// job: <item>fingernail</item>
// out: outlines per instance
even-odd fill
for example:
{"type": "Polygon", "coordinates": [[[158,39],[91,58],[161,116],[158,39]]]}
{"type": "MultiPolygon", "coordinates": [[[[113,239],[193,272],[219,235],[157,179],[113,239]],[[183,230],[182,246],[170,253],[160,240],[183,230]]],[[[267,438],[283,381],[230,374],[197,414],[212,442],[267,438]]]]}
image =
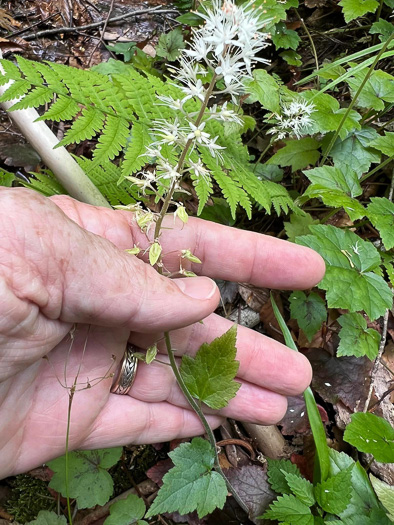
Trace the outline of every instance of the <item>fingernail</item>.
{"type": "Polygon", "coordinates": [[[187,278],[174,279],[174,283],[180,288],[183,293],[195,299],[203,300],[204,299],[209,299],[216,293],[217,287],[216,283],[212,280],[206,277],[191,277],[187,278]]]}

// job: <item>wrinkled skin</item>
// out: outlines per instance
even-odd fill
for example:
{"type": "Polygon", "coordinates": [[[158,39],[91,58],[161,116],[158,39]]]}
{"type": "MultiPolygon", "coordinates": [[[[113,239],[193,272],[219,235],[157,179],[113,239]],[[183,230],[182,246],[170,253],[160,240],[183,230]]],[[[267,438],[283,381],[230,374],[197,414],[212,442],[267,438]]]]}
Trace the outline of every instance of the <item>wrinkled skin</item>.
{"type": "MultiPolygon", "coordinates": [[[[211,341],[231,327],[230,322],[212,313],[219,303],[219,292],[211,277],[283,289],[300,289],[313,287],[324,275],[324,262],[313,250],[268,237],[191,218],[186,226],[169,216],[161,238],[166,268],[175,272],[179,267],[180,249],[190,249],[203,263],[190,266],[200,277],[172,280],[161,276],[144,261],[123,251],[136,244],[145,249],[148,245],[147,239],[136,226],[131,213],[88,206],[66,197],[47,199],[29,190],[2,188],[0,192],[1,231],[0,258],[0,477],[23,472],[64,453],[70,388],[79,369],[78,383],[71,412],[70,448],[98,448],[130,443],[150,443],[202,434],[201,423],[187,405],[168,366],[158,363],[147,365],[140,363],[135,383],[127,396],[111,394],[112,373],[116,370],[128,340],[144,348],[158,340],[161,346],[161,361],[167,360],[162,341],[163,331],[171,330],[172,343],[177,355],[194,354],[202,343],[211,341]]],[[[272,424],[280,420],[286,409],[286,396],[301,393],[310,382],[311,370],[307,360],[279,343],[246,328],[239,327],[237,343],[240,366],[237,379],[242,385],[237,395],[226,408],[215,414],[207,410],[209,422],[214,428],[226,417],[264,424],[272,424]]]]}

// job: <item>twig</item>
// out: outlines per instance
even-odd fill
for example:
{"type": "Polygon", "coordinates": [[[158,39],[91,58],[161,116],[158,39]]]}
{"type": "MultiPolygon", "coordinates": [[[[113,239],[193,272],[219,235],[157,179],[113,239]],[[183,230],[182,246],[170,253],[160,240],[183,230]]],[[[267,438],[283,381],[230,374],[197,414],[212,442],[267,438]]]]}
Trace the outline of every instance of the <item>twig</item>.
{"type": "Polygon", "coordinates": [[[175,8],[164,9],[160,9],[160,6],[155,8],[150,8],[138,10],[111,18],[108,20],[104,20],[81,26],[75,27],[66,27],[56,28],[45,30],[35,33],[28,34],[23,39],[27,41],[47,36],[63,33],[73,32],[77,30],[83,30],[95,28],[103,26],[107,22],[107,24],[123,20],[135,16],[139,16],[143,14],[160,14],[178,12],[175,8]]]}
{"type": "Polygon", "coordinates": [[[40,25],[57,16],[61,13],[58,10],[57,12],[29,26],[14,32],[7,35],[6,36],[7,39],[10,39],[20,35],[21,34],[32,29],[33,28],[40,25]]]}
{"type": "MultiPolygon", "coordinates": [[[[108,13],[103,26],[102,31],[101,29],[99,40],[91,54],[88,65],[89,68],[94,55],[94,54],[100,45],[101,44],[105,45],[104,42],[104,35],[108,25],[110,17],[111,17],[113,11],[114,5],[115,0],[111,0],[111,2],[108,13]]],[[[114,56],[113,53],[112,56],[114,56]]]]}

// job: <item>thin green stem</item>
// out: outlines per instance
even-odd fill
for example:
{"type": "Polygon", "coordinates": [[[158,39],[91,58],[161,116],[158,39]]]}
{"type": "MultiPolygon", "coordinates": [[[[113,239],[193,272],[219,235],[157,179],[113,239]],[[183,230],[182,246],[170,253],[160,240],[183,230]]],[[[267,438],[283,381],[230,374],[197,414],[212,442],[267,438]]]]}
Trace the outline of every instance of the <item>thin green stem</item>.
{"type": "Polygon", "coordinates": [[[217,451],[216,440],[213,432],[201,408],[190,393],[179,371],[171,344],[169,333],[165,331],[165,340],[167,352],[170,360],[170,364],[179,386],[191,407],[195,412],[203,425],[215,455],[215,470],[222,476],[226,483],[227,488],[232,494],[234,498],[243,510],[249,515],[249,510],[248,508],[229,481],[226,477],[220,465],[217,451]]]}
{"type": "Polygon", "coordinates": [[[66,496],[68,517],[69,521],[69,525],[73,524],[71,509],[69,493],[69,439],[71,419],[71,411],[73,399],[75,391],[75,386],[74,384],[70,391],[69,398],[68,410],[67,421],[66,438],[65,453],[65,490],[66,496]]]}
{"type": "Polygon", "coordinates": [[[394,33],[385,43],[375,58],[371,66],[368,70],[365,76],[352,100],[342,118],[339,125],[332,138],[325,152],[322,160],[320,166],[324,165],[330,152],[336,141],[343,126],[355,104],[365,85],[370,77],[381,57],[388,47],[390,43],[394,37],[394,33]]]}
{"type": "MultiPolygon", "coordinates": [[[[307,36],[310,42],[315,61],[316,65],[316,72],[320,71],[319,70],[319,63],[316,48],[313,41],[312,37],[303,19],[299,14],[297,10],[295,8],[295,12],[300,21],[307,36]]],[[[317,76],[316,79],[317,89],[320,89],[320,83],[319,76],[317,76]]]]}
{"type": "Polygon", "coordinates": [[[381,163],[375,168],[360,178],[360,183],[365,181],[365,180],[369,178],[392,161],[394,160],[394,156],[391,156],[381,163]]]}

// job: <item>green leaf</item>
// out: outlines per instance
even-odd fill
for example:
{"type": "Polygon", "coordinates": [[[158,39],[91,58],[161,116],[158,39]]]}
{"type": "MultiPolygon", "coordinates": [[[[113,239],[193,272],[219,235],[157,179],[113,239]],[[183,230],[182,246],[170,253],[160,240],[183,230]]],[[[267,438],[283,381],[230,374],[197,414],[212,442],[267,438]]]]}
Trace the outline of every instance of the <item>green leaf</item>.
{"type": "MultiPolygon", "coordinates": [[[[314,475],[315,482],[327,479],[329,468],[329,449],[327,443],[325,429],[317,405],[310,387],[308,387],[304,392],[304,398],[307,410],[308,417],[314,439],[316,450],[316,455],[314,475]]],[[[275,317],[277,320],[284,337],[286,345],[297,352],[297,348],[291,335],[290,331],[285,322],[271,293],[271,302],[275,317]]]]}
{"type": "Polygon", "coordinates": [[[362,466],[354,461],[350,456],[342,452],[340,453],[330,447],[329,451],[330,461],[330,475],[332,476],[353,466],[351,482],[352,494],[351,501],[346,510],[341,513],[339,517],[343,518],[357,514],[362,514],[367,515],[371,509],[380,509],[379,503],[369,481],[366,473],[362,466]]]}
{"type": "MultiPolygon", "coordinates": [[[[390,157],[394,156],[394,132],[385,132],[385,136],[379,136],[374,140],[370,144],[370,146],[380,151],[385,155],[390,157]]],[[[392,89],[394,89],[394,85],[393,87],[392,89]]]]}
{"type": "MultiPolygon", "coordinates": [[[[318,133],[326,133],[337,130],[345,112],[347,112],[347,108],[341,108],[339,102],[333,97],[327,94],[318,92],[317,90],[309,90],[302,93],[303,98],[309,102],[313,103],[315,110],[310,116],[311,123],[309,129],[311,134],[318,133]]],[[[343,141],[349,133],[361,127],[358,121],[361,119],[361,115],[355,110],[351,110],[348,115],[341,128],[339,135],[343,141]]],[[[319,71],[319,75],[322,76],[321,71],[319,71]]]]}
{"type": "MultiPolygon", "coordinates": [[[[136,51],[137,46],[137,42],[117,42],[116,44],[110,45],[106,45],[107,49],[115,54],[119,54],[124,56],[124,61],[129,62],[131,61],[136,51]]],[[[104,70],[101,68],[99,72],[106,72],[107,75],[110,70],[108,69],[104,70]]],[[[111,71],[113,72],[120,73],[119,69],[116,71],[111,71]]],[[[112,62],[111,67],[113,67],[112,64],[112,62]]]]}
{"type": "Polygon", "coordinates": [[[234,381],[237,372],[239,367],[239,362],[235,360],[236,354],[236,326],[234,326],[223,335],[213,340],[210,344],[204,343],[200,348],[194,358],[187,355],[183,356],[180,369],[180,372],[186,385],[192,396],[203,402],[211,408],[218,409],[225,407],[234,396],[240,387],[240,384],[234,381]]]}
{"type": "Polygon", "coordinates": [[[149,261],[152,267],[156,264],[159,259],[162,252],[162,248],[160,244],[161,243],[156,242],[151,245],[151,246],[149,250],[149,261]]]}
{"type": "MultiPolygon", "coordinates": [[[[68,453],[68,466],[69,486],[68,497],[77,499],[78,508],[90,508],[96,505],[104,505],[110,498],[113,492],[113,481],[107,469],[116,464],[122,453],[122,446],[117,448],[105,449],[90,451],[77,451],[68,453]]],[[[55,472],[50,482],[49,486],[66,497],[66,470],[65,455],[47,463],[49,468],[55,472]]]]}
{"type": "Polygon", "coordinates": [[[394,522],[394,486],[391,486],[370,474],[370,480],[379,500],[385,508],[387,512],[388,518],[394,522]]]}
{"type": "Polygon", "coordinates": [[[314,139],[309,137],[305,137],[297,140],[292,140],[286,141],[285,146],[277,152],[268,160],[267,164],[273,164],[282,166],[291,166],[293,172],[304,168],[310,165],[314,165],[319,158],[320,154],[318,150],[320,143],[314,139]]]}
{"type": "Polygon", "coordinates": [[[291,523],[291,525],[314,525],[314,519],[309,507],[300,501],[293,495],[285,495],[280,497],[270,505],[269,510],[264,513],[260,518],[265,519],[277,520],[282,522],[291,523]]]}
{"type": "Polygon", "coordinates": [[[315,224],[319,224],[319,220],[315,220],[309,213],[303,212],[301,213],[294,213],[290,215],[290,222],[285,222],[284,225],[287,236],[290,241],[295,242],[296,237],[310,233],[309,226],[315,224]]]}
{"type": "Polygon", "coordinates": [[[291,491],[301,502],[310,507],[315,503],[314,491],[313,486],[307,479],[299,477],[300,476],[294,474],[285,472],[284,474],[287,482],[291,491]]]}
{"type": "Polygon", "coordinates": [[[38,514],[36,519],[28,523],[28,525],[67,525],[67,521],[65,516],[59,515],[52,511],[45,510],[41,510],[38,514]]]}
{"type": "Polygon", "coordinates": [[[317,225],[310,227],[312,235],[298,237],[296,242],[316,250],[323,257],[327,266],[325,276],[317,287],[327,291],[327,300],[329,308],[344,308],[352,312],[364,310],[372,321],[383,315],[392,304],[392,293],[386,282],[374,272],[379,270],[381,259],[377,250],[371,243],[364,241],[352,232],[342,230],[333,226],[317,225]]]}
{"type": "Polygon", "coordinates": [[[184,42],[182,29],[178,27],[166,34],[162,34],[159,39],[158,44],[156,50],[157,55],[166,59],[171,62],[176,60],[180,54],[181,50],[186,47],[184,42]]]}
{"type": "Polygon", "coordinates": [[[104,522],[104,525],[128,525],[146,523],[140,521],[144,516],[146,509],[143,500],[134,494],[129,494],[126,499],[123,499],[112,504],[109,509],[110,514],[104,522]]]}
{"type": "Polygon", "coordinates": [[[343,166],[342,168],[329,166],[324,166],[308,170],[303,172],[312,183],[307,189],[302,198],[320,198],[327,206],[331,206],[335,208],[343,207],[353,221],[362,218],[365,214],[365,209],[354,197],[361,195],[362,191],[357,174],[347,166],[343,166]]]}
{"type": "Polygon", "coordinates": [[[375,359],[379,351],[380,335],[375,329],[367,329],[367,322],[361,314],[357,313],[348,313],[339,317],[338,321],[342,328],[339,333],[340,341],[337,352],[337,357],[348,356],[353,356],[360,357],[365,355],[371,360],[375,359]]]}
{"type": "Polygon", "coordinates": [[[363,128],[352,132],[343,140],[337,139],[329,155],[333,158],[335,164],[341,166],[346,165],[356,172],[360,175],[368,171],[372,163],[376,163],[380,162],[380,154],[375,150],[370,147],[370,143],[376,138],[377,134],[375,130],[371,128],[363,128]]]}
{"type": "Polygon", "coordinates": [[[346,166],[342,168],[329,166],[324,166],[311,169],[303,172],[312,183],[327,188],[339,190],[345,193],[351,197],[356,197],[362,194],[362,189],[360,185],[358,176],[356,172],[346,166]]]}
{"type": "Polygon", "coordinates": [[[300,67],[302,64],[302,58],[299,54],[292,50],[287,50],[280,53],[278,54],[290,65],[294,65],[292,66],[300,67]]]}
{"type": "Polygon", "coordinates": [[[262,106],[272,112],[276,113],[280,113],[280,107],[279,86],[275,79],[263,69],[257,69],[253,71],[253,79],[246,82],[245,88],[250,95],[250,96],[247,100],[248,103],[259,101],[262,106]]]}
{"type": "Polygon", "coordinates": [[[325,481],[316,485],[315,490],[315,496],[317,501],[324,511],[334,514],[339,514],[344,511],[351,501],[352,489],[351,483],[352,471],[355,465],[350,465],[348,468],[329,478],[325,481]]]}
{"type": "Polygon", "coordinates": [[[177,511],[182,515],[187,514],[196,510],[200,519],[210,513],[216,508],[223,508],[227,494],[226,484],[222,476],[213,470],[215,459],[215,453],[209,442],[200,438],[194,438],[191,443],[183,443],[169,454],[175,466],[163,477],[163,485],[145,517],[148,518],[160,513],[177,511]]]}
{"type": "MultiPolygon", "coordinates": [[[[392,23],[380,18],[379,20],[373,23],[369,32],[371,34],[378,34],[381,42],[384,42],[390,38],[394,31],[394,27],[392,23]]],[[[394,0],[391,0],[393,5],[392,6],[394,9],[394,0]]]]}
{"type": "Polygon", "coordinates": [[[363,16],[367,13],[371,12],[375,12],[379,4],[376,0],[341,0],[339,3],[343,8],[344,17],[347,24],[352,20],[359,17],[363,16]]]}
{"type": "Polygon", "coordinates": [[[276,49],[282,48],[285,49],[290,49],[297,50],[298,45],[301,40],[298,34],[293,30],[287,28],[285,22],[279,22],[273,29],[271,33],[272,39],[276,49]]]}
{"type": "Polygon", "coordinates": [[[286,474],[291,474],[300,478],[301,480],[301,475],[299,470],[297,466],[290,461],[283,459],[279,460],[267,458],[268,468],[267,474],[271,489],[280,494],[290,494],[291,492],[289,485],[287,481],[286,474]]]}
{"type": "Polygon", "coordinates": [[[307,337],[309,343],[320,328],[327,317],[327,313],[324,300],[317,294],[313,292],[308,295],[301,291],[294,291],[289,298],[291,317],[297,320],[299,326],[303,331],[307,337]]]}
{"type": "MultiPolygon", "coordinates": [[[[363,88],[356,101],[356,105],[360,107],[382,111],[385,107],[384,102],[390,103],[394,103],[394,77],[384,71],[378,70],[372,73],[367,81],[363,86],[363,88]]],[[[360,87],[360,86],[365,80],[365,71],[359,71],[353,76],[347,79],[346,81],[349,85],[353,97],[360,87]]]]}
{"type": "Polygon", "coordinates": [[[0,168],[0,186],[11,187],[14,180],[17,180],[16,176],[12,173],[4,170],[0,168]]]}
{"type": "Polygon", "coordinates": [[[372,454],[377,461],[385,463],[394,463],[394,430],[390,424],[384,419],[373,414],[369,413],[356,413],[351,416],[351,421],[346,428],[344,436],[344,440],[356,447],[359,451],[372,454]]]}

